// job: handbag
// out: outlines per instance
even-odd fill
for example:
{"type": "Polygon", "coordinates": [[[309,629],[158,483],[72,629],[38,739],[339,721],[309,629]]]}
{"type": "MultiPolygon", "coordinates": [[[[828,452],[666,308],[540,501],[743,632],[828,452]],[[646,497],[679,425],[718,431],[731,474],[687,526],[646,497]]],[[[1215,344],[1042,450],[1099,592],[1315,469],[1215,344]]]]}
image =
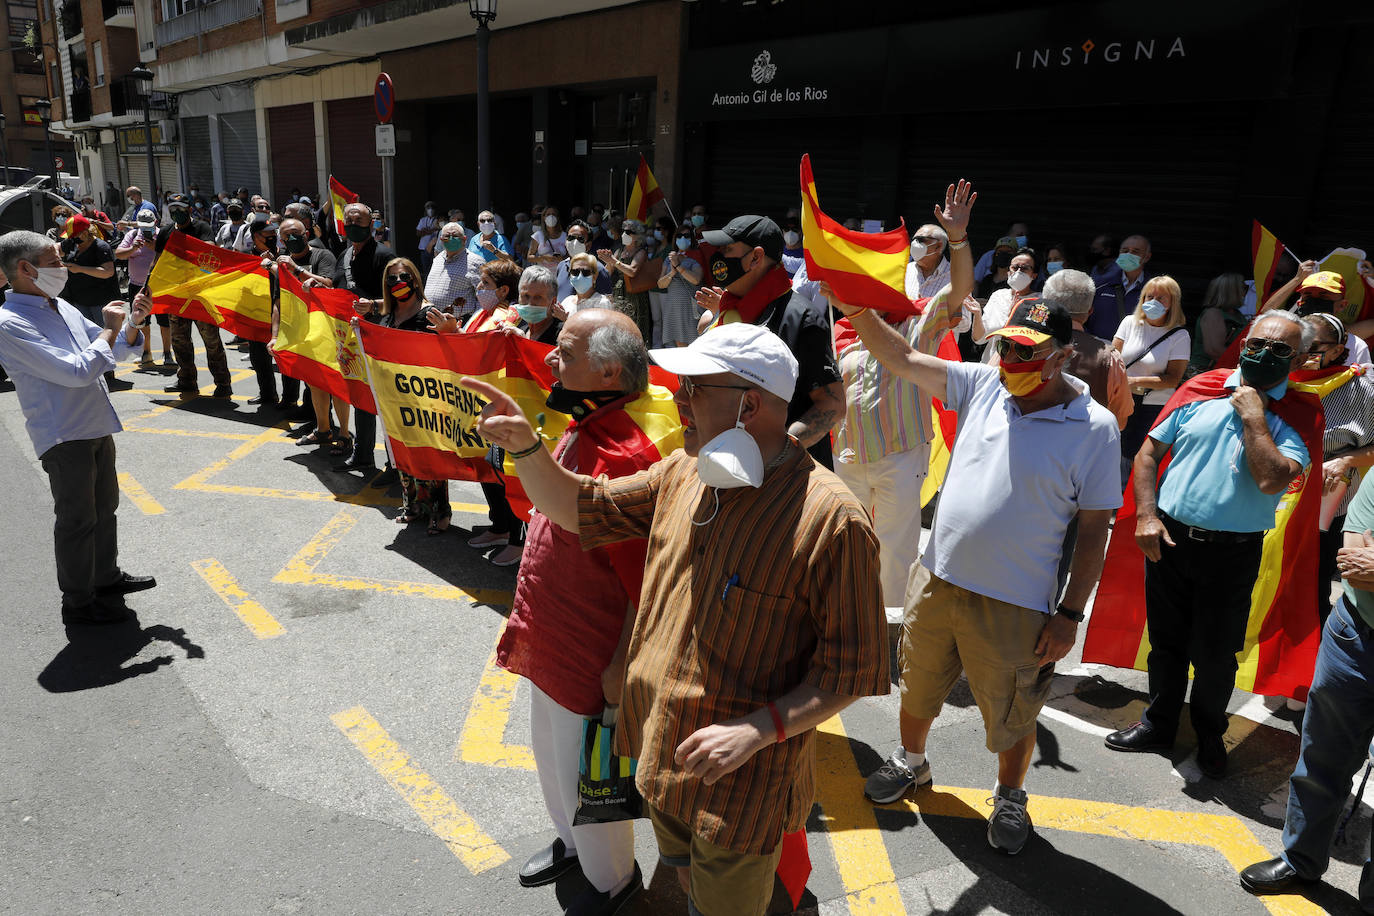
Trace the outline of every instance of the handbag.
{"type": "Polygon", "coordinates": [[[655,262],[654,258],[646,257],[644,261],[640,264],[634,276],[624,276],[624,285],[627,293],[634,294],[648,292],[657,288],[658,280],[662,269],[661,260],[657,272],[651,267],[655,262]]]}
{"type": "Polygon", "coordinates": [[[631,820],[644,816],[642,798],[635,784],[636,759],[615,755],[612,750],[618,707],[607,706],[600,717],[585,719],[579,761],[579,805],[573,819],[573,825],[631,820]]]}

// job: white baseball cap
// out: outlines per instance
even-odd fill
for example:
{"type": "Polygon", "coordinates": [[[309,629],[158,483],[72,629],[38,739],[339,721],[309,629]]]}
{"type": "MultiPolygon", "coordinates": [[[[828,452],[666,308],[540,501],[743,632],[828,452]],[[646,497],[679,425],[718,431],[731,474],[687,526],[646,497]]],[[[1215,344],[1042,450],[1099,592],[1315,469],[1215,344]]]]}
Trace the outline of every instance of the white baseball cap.
{"type": "Polygon", "coordinates": [[[136,216],[136,222],[142,226],[152,227],[156,225],[157,219],[152,211],[145,209],[141,209],[136,216]]]}
{"type": "Polygon", "coordinates": [[[792,400],[799,372],[798,363],[783,341],[765,327],[742,322],[713,327],[686,348],[652,349],[649,353],[654,362],[665,370],[681,376],[709,375],[723,372],[733,374],[788,402],[792,400]]]}

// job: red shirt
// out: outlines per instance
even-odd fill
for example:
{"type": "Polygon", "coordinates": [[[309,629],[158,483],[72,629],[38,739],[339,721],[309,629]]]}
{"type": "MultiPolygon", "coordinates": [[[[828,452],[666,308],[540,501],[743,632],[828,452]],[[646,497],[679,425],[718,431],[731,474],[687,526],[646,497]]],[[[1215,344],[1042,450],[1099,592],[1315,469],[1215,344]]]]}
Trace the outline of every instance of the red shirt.
{"type": "MultiPolygon", "coordinates": [[[[648,541],[637,539],[583,552],[578,536],[558,527],[536,510],[529,525],[511,614],[497,650],[497,662],[504,668],[527,678],[562,707],[580,715],[595,716],[605,707],[601,676],[613,657],[629,606],[638,604],[648,541]]],[[[553,453],[561,465],[577,473],[618,478],[651,466],[660,456],[648,438],[621,435],[628,417],[622,407],[635,398],[628,396],[571,423],[553,453]]]]}

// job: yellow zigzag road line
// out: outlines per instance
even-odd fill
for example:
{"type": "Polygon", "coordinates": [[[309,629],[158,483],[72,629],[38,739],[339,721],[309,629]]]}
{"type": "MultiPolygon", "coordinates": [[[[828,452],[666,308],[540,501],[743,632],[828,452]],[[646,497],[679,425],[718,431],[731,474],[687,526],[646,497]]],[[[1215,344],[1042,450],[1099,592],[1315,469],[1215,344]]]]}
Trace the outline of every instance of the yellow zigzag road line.
{"type": "Polygon", "coordinates": [[[284,628],[274,616],[246,593],[237,581],[219,561],[212,559],[204,559],[191,563],[193,568],[259,639],[269,639],[286,633],[284,628]]]}
{"type": "MultiPolygon", "coordinates": [[[[499,767],[535,770],[535,764],[531,748],[527,746],[505,744],[504,739],[509,720],[519,677],[500,668],[496,663],[496,652],[493,646],[464,724],[454,756],[463,762],[499,767]]],[[[498,644],[501,631],[497,633],[498,644]]]]}
{"type": "Polygon", "coordinates": [[[164,514],[165,509],[152,495],[129,474],[124,472],[118,472],[117,477],[120,488],[129,499],[146,515],[164,514]]]}

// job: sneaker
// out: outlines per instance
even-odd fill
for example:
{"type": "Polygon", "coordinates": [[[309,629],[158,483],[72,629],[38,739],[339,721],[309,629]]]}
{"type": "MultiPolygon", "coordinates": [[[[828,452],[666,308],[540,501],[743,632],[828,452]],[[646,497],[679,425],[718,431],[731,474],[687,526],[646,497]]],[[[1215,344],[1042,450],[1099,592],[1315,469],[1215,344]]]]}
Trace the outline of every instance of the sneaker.
{"type": "Polygon", "coordinates": [[[497,546],[506,546],[509,542],[509,533],[499,533],[487,530],[469,539],[467,543],[469,547],[477,549],[484,549],[497,546]]]}
{"type": "Polygon", "coordinates": [[[1028,840],[1032,831],[1032,824],[1026,809],[1028,797],[1024,790],[999,786],[993,799],[988,800],[995,805],[989,821],[987,837],[989,845],[1009,855],[1014,855],[1020,852],[1028,840]]]}
{"type": "Polygon", "coordinates": [[[489,559],[494,566],[501,567],[508,567],[518,565],[521,561],[524,546],[511,544],[494,553],[489,559]]]}
{"type": "Polygon", "coordinates": [[[903,747],[899,746],[890,758],[865,781],[864,795],[875,803],[884,804],[899,800],[913,786],[917,788],[933,783],[929,759],[925,761],[913,771],[906,762],[906,753],[903,747]]]}

